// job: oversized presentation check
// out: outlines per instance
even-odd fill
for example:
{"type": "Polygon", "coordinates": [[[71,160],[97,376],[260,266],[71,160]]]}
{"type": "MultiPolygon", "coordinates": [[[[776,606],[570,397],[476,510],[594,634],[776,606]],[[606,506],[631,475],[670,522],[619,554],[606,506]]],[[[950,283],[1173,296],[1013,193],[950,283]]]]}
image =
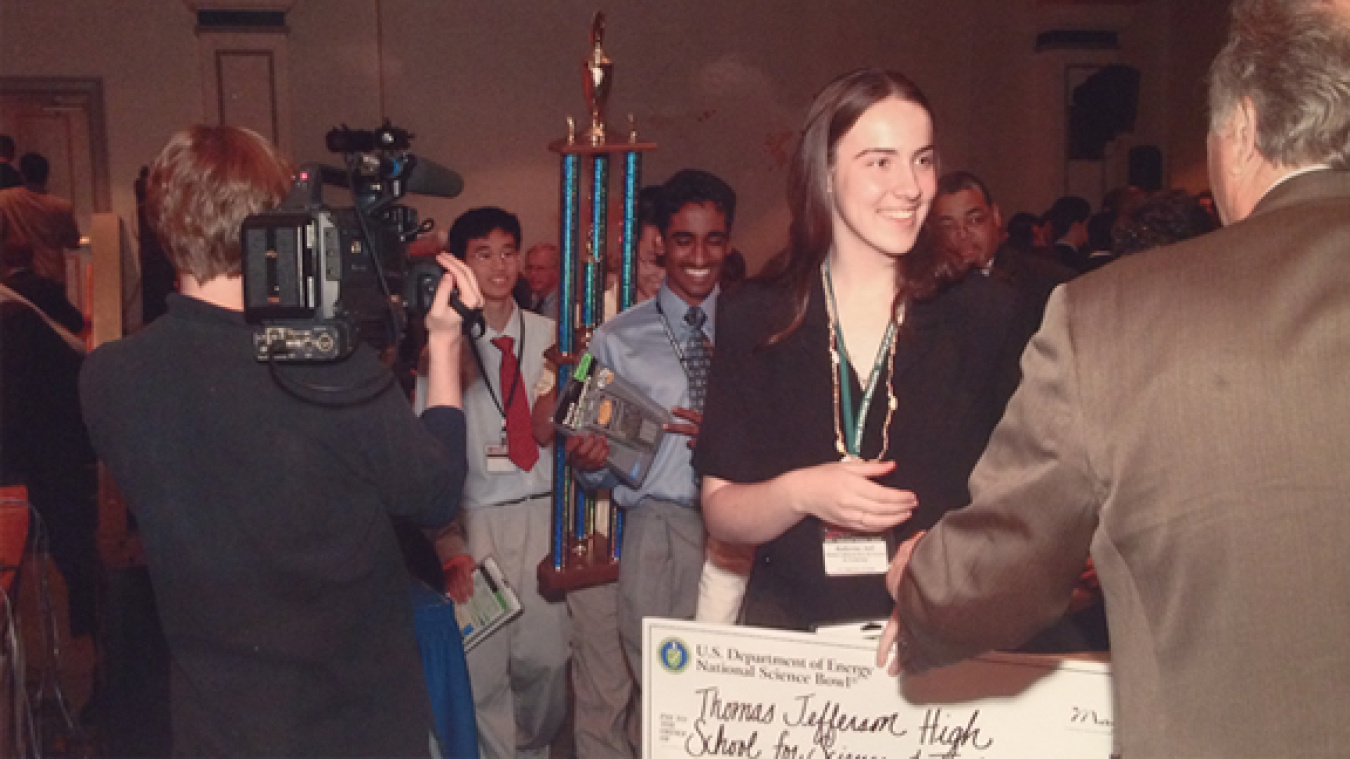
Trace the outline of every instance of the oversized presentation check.
{"type": "Polygon", "coordinates": [[[650,618],[644,620],[643,756],[652,759],[737,756],[764,759],[1044,759],[1107,759],[1113,752],[1111,679],[1108,664],[1046,656],[991,654],[954,666],[896,678],[874,665],[875,641],[746,627],[711,625],[650,618]]]}

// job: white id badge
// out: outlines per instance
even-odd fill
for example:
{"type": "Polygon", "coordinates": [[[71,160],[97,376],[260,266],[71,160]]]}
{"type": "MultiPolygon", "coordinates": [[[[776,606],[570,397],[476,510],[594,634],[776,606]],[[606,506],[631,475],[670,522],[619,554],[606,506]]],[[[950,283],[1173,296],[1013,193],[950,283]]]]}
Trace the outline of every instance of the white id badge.
{"type": "Polygon", "coordinates": [[[486,461],[486,472],[490,474],[508,474],[517,471],[515,466],[509,457],[509,449],[505,442],[498,444],[489,444],[485,447],[486,461]]]}
{"type": "Polygon", "coordinates": [[[885,574],[889,567],[888,543],[884,534],[870,534],[851,532],[834,526],[822,525],[822,546],[825,572],[829,577],[885,574]]]}

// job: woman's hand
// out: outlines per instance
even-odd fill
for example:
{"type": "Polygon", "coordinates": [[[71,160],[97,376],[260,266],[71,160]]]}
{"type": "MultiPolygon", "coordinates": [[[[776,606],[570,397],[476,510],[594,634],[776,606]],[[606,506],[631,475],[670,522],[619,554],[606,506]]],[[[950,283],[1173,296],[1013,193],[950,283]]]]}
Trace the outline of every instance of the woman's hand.
{"type": "Polygon", "coordinates": [[[475,277],[467,265],[445,252],[437,256],[437,261],[445,270],[425,319],[428,332],[427,406],[462,407],[462,388],[468,385],[461,377],[461,368],[472,363],[461,360],[464,345],[462,330],[463,318],[450,303],[451,293],[458,287],[461,302],[469,309],[481,308],[485,301],[475,277]]]}
{"type": "Polygon", "coordinates": [[[893,461],[850,461],[829,463],[792,471],[785,476],[791,480],[788,492],[794,494],[793,505],[801,517],[812,515],[828,523],[853,531],[868,533],[880,532],[907,521],[918,504],[914,493],[879,484],[873,480],[891,473],[895,466],[893,461]]]}
{"type": "Polygon", "coordinates": [[[761,544],[776,539],[808,516],[815,516],[842,529],[868,533],[880,532],[907,521],[918,504],[914,493],[881,485],[873,480],[894,471],[894,462],[835,462],[794,470],[765,481],[753,483],[736,483],[710,475],[703,478],[702,501],[705,523],[710,533],[723,541],[742,544],[761,544]]]}

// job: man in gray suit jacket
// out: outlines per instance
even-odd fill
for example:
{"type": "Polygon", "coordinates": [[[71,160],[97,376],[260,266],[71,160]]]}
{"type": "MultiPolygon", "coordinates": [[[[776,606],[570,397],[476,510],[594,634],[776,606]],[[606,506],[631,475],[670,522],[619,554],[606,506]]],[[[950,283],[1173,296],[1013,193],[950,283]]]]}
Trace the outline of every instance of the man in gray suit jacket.
{"type": "Polygon", "coordinates": [[[1116,739],[1124,757],[1211,757],[1344,756],[1350,753],[1350,269],[1350,3],[1343,0],[1235,0],[1230,38],[1211,71],[1210,178],[1226,228],[1167,249],[1126,259],[1057,289],[1023,358],[1023,379],[971,480],[972,506],[948,513],[930,533],[900,547],[888,578],[898,608],[878,653],[913,671],[1019,643],[1062,615],[1089,554],[1105,591],[1116,692],[1116,739]]]}

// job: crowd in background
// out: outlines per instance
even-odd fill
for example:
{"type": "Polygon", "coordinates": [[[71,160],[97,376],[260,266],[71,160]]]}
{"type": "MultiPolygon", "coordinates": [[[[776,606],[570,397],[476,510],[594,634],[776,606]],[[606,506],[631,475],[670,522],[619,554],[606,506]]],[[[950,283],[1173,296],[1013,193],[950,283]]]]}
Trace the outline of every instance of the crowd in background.
{"type": "MultiPolygon", "coordinates": [[[[640,753],[642,618],[655,616],[809,630],[863,620],[889,621],[877,663],[917,671],[992,647],[1047,653],[1112,650],[1126,755],[1164,755],[1157,745],[1240,750],[1259,714],[1226,726],[1227,687],[1184,693],[1187,683],[1230,684],[1225,650],[1274,681],[1285,672],[1253,639],[1298,651],[1295,676],[1257,695],[1290,705],[1304,686],[1332,702],[1346,658],[1281,603],[1323,574],[1336,584],[1343,477],[1321,463],[1350,415],[1335,387],[1336,321],[1281,299],[1301,287],[1334,303],[1348,189],[1339,152],[1273,148],[1262,84],[1224,80],[1242,58],[1277,59],[1311,40],[1332,50],[1305,59],[1350,63],[1350,44],[1326,29],[1333,0],[1241,0],[1212,86],[1211,175],[1225,178],[1215,194],[1119,187],[1093,206],[1068,195],[1041,213],[1004,211],[975,168],[938,175],[931,105],[901,73],[865,68],[827,84],[810,108],[789,170],[790,244],[752,276],[732,241],[737,193],[713,173],[687,168],[640,193],[631,305],[619,291],[622,258],[606,257],[604,322],[590,336],[589,353],[671,413],[646,481],[619,478],[603,434],[554,435],[557,368],[577,361],[554,346],[561,313],[559,246],[501,207],[472,208],[424,244],[446,272],[418,337],[427,347],[414,412],[367,345],[342,362],[277,368],[256,361],[244,315],[239,224],[289,190],[289,163],[258,134],[231,127],[193,127],[172,137],[145,176],[147,228],[179,276],[161,319],[89,356],[76,398],[83,327],[53,276],[35,270],[36,227],[11,197],[45,194],[45,170],[25,155],[21,188],[0,191],[4,278],[4,477],[27,485],[71,590],[71,633],[95,631],[89,589],[93,531],[90,435],[139,520],[173,663],[173,733],[178,752],[280,755],[321,752],[527,756],[633,756],[640,753]],[[555,444],[583,490],[626,514],[619,581],[550,598],[534,579],[549,544],[555,444]],[[405,595],[409,563],[437,603],[466,601],[489,558],[520,593],[523,617],[466,653],[454,626],[433,645],[405,595]],[[1322,386],[1331,433],[1303,410],[1261,404],[1300,397],[1322,386]],[[430,668],[457,667],[450,697],[469,718],[448,724],[430,668]],[[1290,512],[1276,525],[1243,513],[1251,504],[1290,512]],[[1230,246],[1251,268],[1218,278],[1230,246]],[[359,402],[331,403],[332,388],[361,391],[359,402]],[[1159,716],[1163,704],[1188,716],[1182,728],[1159,716]],[[1212,265],[1198,274],[1177,258],[1190,254],[1212,265]],[[1263,602],[1283,611],[1263,618],[1246,610],[1263,602]],[[48,470],[75,461],[84,479],[48,470]],[[1212,626],[1209,616],[1233,618],[1238,631],[1212,626]],[[1286,258],[1321,276],[1289,274],[1286,258]],[[53,489],[77,510],[52,509],[53,489]],[[1244,551],[1224,554],[1211,532],[1244,551]],[[1292,578],[1265,582],[1276,564],[1292,578]]],[[[1307,709],[1299,736],[1334,732],[1323,710],[1307,709]]],[[[0,178],[7,177],[13,142],[0,137],[0,178]]],[[[1330,604],[1327,628],[1339,635],[1344,605],[1330,604]]]]}

